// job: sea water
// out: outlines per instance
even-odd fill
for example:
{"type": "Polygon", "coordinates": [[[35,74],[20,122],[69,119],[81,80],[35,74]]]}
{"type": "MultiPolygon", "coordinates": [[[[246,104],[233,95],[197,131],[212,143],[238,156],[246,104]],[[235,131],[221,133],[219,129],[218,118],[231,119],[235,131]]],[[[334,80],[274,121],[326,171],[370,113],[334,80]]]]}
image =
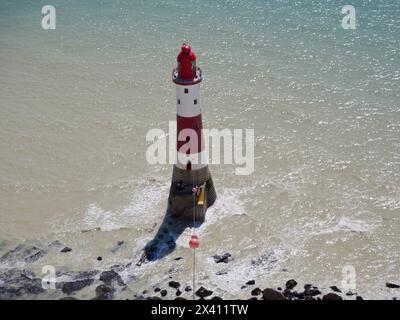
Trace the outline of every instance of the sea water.
{"type": "Polygon", "coordinates": [[[370,298],[392,298],[384,283],[400,279],[400,80],[400,3],[396,1],[359,1],[355,3],[356,29],[342,28],[342,1],[179,1],[175,0],[153,1],[46,1],[56,9],[56,30],[42,30],[42,2],[2,0],[0,6],[0,252],[4,253],[21,243],[43,246],[56,239],[74,250],[66,254],[53,253],[36,262],[38,273],[44,264],[53,265],[58,270],[83,270],[107,268],[115,264],[134,263],[123,275],[130,286],[124,297],[129,298],[154,284],[167,282],[170,276],[190,284],[192,277],[192,253],[188,246],[191,230],[169,235],[176,240],[176,249],[157,260],[136,267],[142,248],[153,238],[165,214],[172,170],[172,165],[150,165],[146,160],[146,133],[154,127],[168,131],[168,123],[176,117],[175,90],[171,74],[180,45],[187,41],[196,53],[204,78],[201,87],[204,128],[255,129],[255,171],[247,176],[236,176],[234,165],[210,165],[218,196],[217,202],[208,210],[206,222],[197,229],[201,243],[196,256],[197,282],[226,297],[248,297],[240,287],[252,277],[260,287],[281,285],[290,278],[320,286],[341,285],[348,266],[354,269],[356,291],[370,298]],[[235,259],[227,264],[216,264],[211,255],[230,252],[235,259]],[[125,241],[121,250],[111,252],[118,241],[125,241]]]}

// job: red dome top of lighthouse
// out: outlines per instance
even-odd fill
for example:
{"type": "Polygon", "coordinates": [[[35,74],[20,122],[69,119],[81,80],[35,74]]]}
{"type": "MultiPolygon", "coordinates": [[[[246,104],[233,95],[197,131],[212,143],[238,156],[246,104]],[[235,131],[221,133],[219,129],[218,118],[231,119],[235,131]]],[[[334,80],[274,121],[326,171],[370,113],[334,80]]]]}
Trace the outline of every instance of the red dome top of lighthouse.
{"type": "Polygon", "coordinates": [[[189,85],[197,83],[201,81],[201,70],[196,67],[196,56],[189,45],[184,44],[181,46],[181,50],[177,57],[177,61],[178,67],[174,70],[173,77],[173,82],[184,85],[189,85]]]}

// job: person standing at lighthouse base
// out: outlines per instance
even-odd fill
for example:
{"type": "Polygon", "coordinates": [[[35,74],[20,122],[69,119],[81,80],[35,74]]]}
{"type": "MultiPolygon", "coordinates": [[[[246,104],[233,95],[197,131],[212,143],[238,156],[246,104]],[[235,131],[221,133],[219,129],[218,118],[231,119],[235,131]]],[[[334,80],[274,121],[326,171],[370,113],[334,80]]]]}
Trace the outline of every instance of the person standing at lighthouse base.
{"type": "Polygon", "coordinates": [[[207,153],[205,149],[202,128],[201,106],[200,93],[200,83],[202,80],[202,70],[196,66],[196,56],[189,45],[183,44],[177,58],[177,68],[173,70],[172,80],[176,85],[177,123],[177,161],[173,168],[173,171],[168,203],[168,213],[177,218],[183,220],[202,222],[204,221],[207,208],[211,206],[216,200],[216,193],[213,181],[209,170],[207,153]]]}

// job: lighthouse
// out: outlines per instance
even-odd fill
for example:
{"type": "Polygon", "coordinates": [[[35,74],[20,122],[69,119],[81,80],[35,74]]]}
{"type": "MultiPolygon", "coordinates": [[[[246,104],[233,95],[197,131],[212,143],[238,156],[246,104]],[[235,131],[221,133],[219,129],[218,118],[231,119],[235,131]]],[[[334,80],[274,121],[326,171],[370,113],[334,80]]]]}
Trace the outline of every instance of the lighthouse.
{"type": "Polygon", "coordinates": [[[207,208],[211,206],[216,200],[216,193],[208,165],[208,157],[205,149],[201,111],[200,86],[202,79],[202,70],[196,66],[196,56],[189,45],[183,44],[180,52],[177,57],[177,68],[173,69],[172,80],[176,86],[177,126],[177,152],[176,163],[174,164],[168,204],[168,213],[180,220],[203,222],[207,208]]]}

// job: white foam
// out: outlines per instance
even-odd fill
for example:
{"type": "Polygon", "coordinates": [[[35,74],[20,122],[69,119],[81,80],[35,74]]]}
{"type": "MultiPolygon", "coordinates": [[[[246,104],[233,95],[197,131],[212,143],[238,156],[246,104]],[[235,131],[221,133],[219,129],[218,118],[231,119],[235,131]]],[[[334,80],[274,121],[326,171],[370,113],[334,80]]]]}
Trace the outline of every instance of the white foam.
{"type": "Polygon", "coordinates": [[[155,183],[145,186],[143,189],[132,192],[129,203],[118,210],[114,211],[108,211],[93,203],[89,205],[83,218],[84,229],[88,230],[98,228],[103,231],[109,231],[140,225],[140,221],[148,220],[151,217],[160,214],[159,210],[160,203],[167,198],[169,184],[164,184],[155,183]]]}

